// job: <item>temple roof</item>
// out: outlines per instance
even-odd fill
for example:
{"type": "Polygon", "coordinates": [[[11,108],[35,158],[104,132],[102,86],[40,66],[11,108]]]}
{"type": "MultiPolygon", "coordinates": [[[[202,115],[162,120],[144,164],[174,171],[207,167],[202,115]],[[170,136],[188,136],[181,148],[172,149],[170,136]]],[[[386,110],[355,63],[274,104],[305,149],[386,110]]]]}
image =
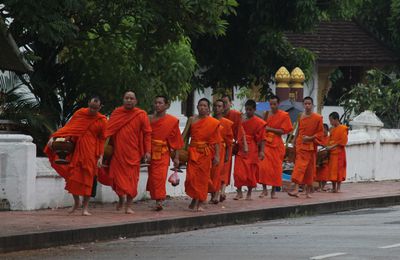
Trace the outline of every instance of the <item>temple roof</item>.
{"type": "Polygon", "coordinates": [[[316,55],[316,59],[319,65],[326,66],[360,66],[383,65],[393,64],[399,60],[398,56],[391,50],[381,42],[370,34],[354,21],[331,21],[327,22],[322,22],[317,26],[313,32],[299,33],[286,32],[285,35],[288,41],[295,47],[302,47],[311,51],[316,55]]]}

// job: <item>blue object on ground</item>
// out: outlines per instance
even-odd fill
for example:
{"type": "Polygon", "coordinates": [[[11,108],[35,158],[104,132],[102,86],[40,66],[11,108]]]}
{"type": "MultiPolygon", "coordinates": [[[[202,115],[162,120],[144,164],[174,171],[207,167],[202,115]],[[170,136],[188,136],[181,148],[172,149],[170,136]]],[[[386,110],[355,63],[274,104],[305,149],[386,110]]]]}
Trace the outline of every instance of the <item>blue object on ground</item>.
{"type": "Polygon", "coordinates": [[[291,175],[284,173],[283,173],[282,177],[283,181],[290,181],[291,179],[291,175]]]}

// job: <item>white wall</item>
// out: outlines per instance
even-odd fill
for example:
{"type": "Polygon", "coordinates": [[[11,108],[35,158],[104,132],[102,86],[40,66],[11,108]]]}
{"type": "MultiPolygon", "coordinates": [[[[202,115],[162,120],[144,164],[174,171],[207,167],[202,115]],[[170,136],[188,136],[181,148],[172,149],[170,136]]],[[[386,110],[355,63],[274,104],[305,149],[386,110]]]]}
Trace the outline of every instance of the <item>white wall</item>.
{"type": "MultiPolygon", "coordinates": [[[[36,158],[35,147],[30,136],[22,135],[0,135],[0,199],[8,199],[12,210],[26,210],[63,207],[72,205],[72,198],[64,189],[64,182],[50,166],[47,158],[36,158]]],[[[349,141],[347,147],[347,181],[365,181],[396,180],[400,179],[400,162],[399,158],[400,146],[400,129],[382,129],[383,124],[372,112],[367,111],[354,118],[352,122],[353,130],[349,132],[349,141]]],[[[97,191],[96,201],[103,202],[116,202],[117,197],[110,187],[103,186],[99,183],[97,191]]],[[[149,194],[145,191],[147,180],[147,168],[141,169],[137,200],[149,198],[149,194]]],[[[167,194],[171,196],[184,196],[184,185],[186,173],[179,173],[181,180],[180,186],[174,187],[166,182],[167,194]]],[[[231,184],[227,189],[228,193],[235,191],[232,178],[231,184]]]]}
{"type": "MultiPolygon", "coordinates": [[[[37,158],[36,163],[39,167],[35,183],[37,193],[36,194],[36,202],[35,207],[36,209],[45,208],[54,208],[70,206],[73,204],[72,196],[64,190],[65,183],[63,178],[59,177],[55,171],[51,167],[47,158],[37,158]]],[[[99,183],[97,189],[97,193],[95,201],[105,203],[115,202],[119,199],[109,186],[104,186],[99,183]]],[[[146,190],[147,179],[148,177],[147,168],[141,168],[138,187],[138,194],[134,201],[151,198],[146,190]]],[[[180,179],[180,183],[177,187],[173,187],[170,183],[166,182],[167,195],[174,197],[175,196],[185,196],[184,185],[186,174],[185,168],[182,173],[178,173],[180,179]]],[[[228,192],[232,192],[236,189],[231,184],[227,189],[228,192]]],[[[170,170],[168,177],[172,172],[170,170]]],[[[231,182],[233,184],[233,178],[231,182]]]]}
{"type": "Polygon", "coordinates": [[[380,129],[377,137],[373,131],[364,129],[352,130],[349,135],[349,142],[346,148],[347,154],[347,180],[352,181],[359,181],[374,180],[378,181],[383,180],[393,180],[400,179],[400,162],[399,158],[400,146],[400,129],[380,129]]]}
{"type": "Polygon", "coordinates": [[[36,191],[34,186],[36,175],[35,159],[36,157],[36,148],[32,141],[32,137],[26,135],[14,134],[0,134],[0,199],[7,199],[10,204],[11,209],[18,210],[28,210],[35,209],[35,197],[36,191]]]}

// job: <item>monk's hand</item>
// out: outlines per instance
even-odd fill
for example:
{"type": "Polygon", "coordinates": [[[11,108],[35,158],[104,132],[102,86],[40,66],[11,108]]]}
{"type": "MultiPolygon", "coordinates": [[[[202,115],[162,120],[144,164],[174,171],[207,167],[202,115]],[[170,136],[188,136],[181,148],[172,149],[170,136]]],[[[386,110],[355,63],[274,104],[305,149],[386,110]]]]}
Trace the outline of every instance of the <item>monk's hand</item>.
{"type": "Polygon", "coordinates": [[[248,147],[246,144],[243,149],[244,153],[247,154],[249,150],[248,151],[248,147]]]}
{"type": "Polygon", "coordinates": [[[261,151],[260,151],[258,155],[259,159],[260,160],[264,160],[265,156],[265,153],[261,151]]]}
{"type": "Polygon", "coordinates": [[[218,157],[214,157],[213,161],[213,165],[215,166],[219,164],[219,158],[218,157]]]}
{"type": "Polygon", "coordinates": [[[103,155],[101,155],[98,160],[97,163],[97,167],[100,168],[101,168],[103,164],[102,165],[103,159],[103,155]]]}
{"type": "Polygon", "coordinates": [[[151,154],[149,152],[145,153],[145,157],[144,155],[145,159],[145,163],[150,163],[151,159],[151,154]]]}
{"type": "Polygon", "coordinates": [[[178,169],[179,168],[180,160],[179,162],[179,157],[175,157],[173,160],[173,164],[175,169],[178,169]]]}

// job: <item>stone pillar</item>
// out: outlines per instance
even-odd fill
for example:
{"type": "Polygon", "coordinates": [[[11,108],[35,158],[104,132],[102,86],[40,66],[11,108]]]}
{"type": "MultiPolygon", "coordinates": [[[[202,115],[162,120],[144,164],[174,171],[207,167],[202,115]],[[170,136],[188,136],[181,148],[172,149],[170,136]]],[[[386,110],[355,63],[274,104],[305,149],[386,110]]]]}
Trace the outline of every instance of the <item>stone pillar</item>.
{"type": "Polygon", "coordinates": [[[289,91],[290,93],[289,83],[291,79],[289,71],[284,67],[283,66],[279,68],[275,75],[276,87],[276,94],[280,99],[281,101],[288,100],[289,98],[289,91]]]}
{"type": "Polygon", "coordinates": [[[374,161],[372,170],[372,174],[371,178],[375,180],[377,169],[384,169],[380,165],[381,161],[380,132],[384,125],[382,121],[378,118],[374,112],[368,110],[363,112],[354,118],[350,123],[350,124],[354,130],[360,129],[364,129],[375,141],[374,146],[374,158],[370,158],[374,161]]]}
{"type": "Polygon", "coordinates": [[[332,85],[332,83],[329,78],[335,69],[334,67],[320,67],[318,73],[318,83],[317,96],[317,100],[315,101],[317,106],[317,112],[321,114],[322,110],[324,104],[324,100],[330,89],[332,85]]]}
{"type": "Polygon", "coordinates": [[[299,102],[303,102],[304,94],[304,89],[303,84],[305,80],[305,76],[302,70],[298,67],[297,67],[291,71],[291,81],[292,83],[290,91],[289,97],[292,101],[299,102]]]}
{"type": "Polygon", "coordinates": [[[36,146],[32,142],[32,137],[27,135],[15,134],[2,134],[0,137],[0,200],[3,199],[8,200],[11,210],[31,210],[35,209],[35,201],[36,197],[35,193],[36,177],[36,146]]]}

